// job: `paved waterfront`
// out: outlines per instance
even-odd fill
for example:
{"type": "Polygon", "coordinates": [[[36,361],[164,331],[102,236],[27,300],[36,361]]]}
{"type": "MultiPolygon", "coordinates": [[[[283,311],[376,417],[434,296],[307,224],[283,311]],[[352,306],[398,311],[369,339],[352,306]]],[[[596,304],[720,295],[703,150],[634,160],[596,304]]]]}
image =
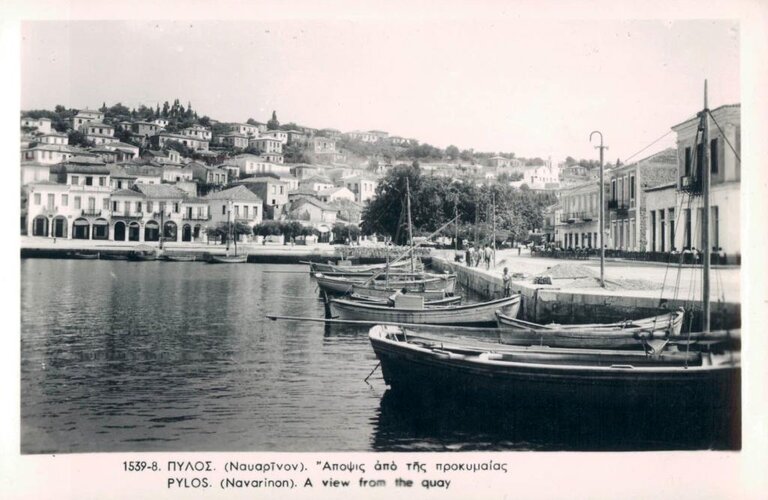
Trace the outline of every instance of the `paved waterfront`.
{"type": "MultiPolygon", "coordinates": [[[[684,299],[691,297],[698,299],[701,293],[701,267],[685,266],[679,272],[679,283],[676,290],[675,286],[678,275],[678,266],[659,263],[610,259],[605,262],[605,280],[643,280],[658,284],[658,290],[604,290],[598,287],[583,289],[591,293],[643,297],[661,297],[663,284],[663,298],[677,297],[684,299]]],[[[562,264],[571,264],[588,267],[599,276],[600,265],[599,259],[581,260],[556,259],[543,257],[531,257],[529,250],[523,250],[519,256],[517,250],[504,249],[497,252],[496,267],[486,271],[495,276],[501,276],[504,267],[508,267],[510,273],[523,272],[526,276],[544,273],[549,268],[562,264]]],[[[740,267],[728,266],[712,268],[711,300],[723,299],[727,302],[741,302],[740,267]]],[[[436,250],[435,254],[453,261],[454,252],[449,250],[436,250]]],[[[485,269],[482,263],[477,269],[485,269]]]]}

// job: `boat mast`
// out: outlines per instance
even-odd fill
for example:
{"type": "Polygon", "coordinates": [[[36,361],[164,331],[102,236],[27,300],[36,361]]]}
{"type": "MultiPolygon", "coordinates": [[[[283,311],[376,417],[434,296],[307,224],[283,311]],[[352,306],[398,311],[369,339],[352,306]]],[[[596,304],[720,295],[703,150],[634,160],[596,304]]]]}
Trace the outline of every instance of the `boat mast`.
{"type": "Polygon", "coordinates": [[[710,155],[709,132],[709,116],[707,86],[707,81],[705,78],[704,85],[704,108],[701,114],[702,142],[703,155],[702,172],[702,185],[703,199],[702,222],[703,282],[702,290],[703,294],[703,332],[708,333],[710,330],[710,283],[709,279],[711,262],[709,215],[710,207],[709,190],[710,192],[710,155]]]}
{"type": "Polygon", "coordinates": [[[231,205],[228,200],[227,203],[227,238],[226,251],[228,255],[229,252],[229,247],[231,235],[231,205]]]}
{"type": "Polygon", "coordinates": [[[496,231],[495,208],[495,193],[492,189],[492,235],[493,233],[492,241],[492,245],[493,265],[495,269],[496,263],[496,231]]]}
{"type": "Polygon", "coordinates": [[[411,264],[410,262],[411,273],[414,273],[414,251],[412,230],[411,209],[410,195],[409,184],[409,179],[410,178],[406,177],[407,199],[407,211],[408,223],[409,237],[409,241],[411,252],[411,264]]]}
{"type": "Polygon", "coordinates": [[[455,219],[455,241],[454,247],[455,254],[458,250],[458,213],[457,202],[454,203],[455,219]]]}
{"type": "Polygon", "coordinates": [[[593,131],[590,135],[590,142],[593,135],[597,133],[600,137],[600,145],[595,147],[600,150],[599,177],[599,197],[598,218],[599,234],[600,256],[600,285],[603,289],[605,287],[604,276],[604,260],[605,256],[604,233],[605,218],[604,213],[605,208],[604,195],[604,150],[608,148],[603,143],[603,134],[599,131],[593,131]]]}

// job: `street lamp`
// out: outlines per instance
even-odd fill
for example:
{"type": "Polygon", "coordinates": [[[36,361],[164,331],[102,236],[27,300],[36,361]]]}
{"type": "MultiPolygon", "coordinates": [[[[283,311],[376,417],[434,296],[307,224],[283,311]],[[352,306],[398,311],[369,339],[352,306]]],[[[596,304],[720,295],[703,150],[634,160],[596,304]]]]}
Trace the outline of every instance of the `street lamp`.
{"type": "Polygon", "coordinates": [[[600,286],[604,288],[605,287],[604,278],[604,256],[605,252],[604,245],[604,166],[603,168],[604,150],[608,148],[603,143],[603,134],[599,131],[594,131],[590,133],[589,140],[592,141],[593,135],[598,134],[600,137],[600,145],[594,147],[600,150],[599,177],[599,205],[598,216],[599,234],[600,256],[600,286]]]}

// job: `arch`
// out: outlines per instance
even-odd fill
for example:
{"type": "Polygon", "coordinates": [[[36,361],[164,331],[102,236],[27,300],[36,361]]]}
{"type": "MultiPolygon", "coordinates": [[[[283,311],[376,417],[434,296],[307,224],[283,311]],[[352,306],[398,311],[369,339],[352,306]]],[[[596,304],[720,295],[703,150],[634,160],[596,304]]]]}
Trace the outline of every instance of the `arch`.
{"type": "Polygon", "coordinates": [[[116,241],[125,241],[126,237],[126,224],[122,221],[118,221],[114,224],[113,231],[113,239],[116,241]]]}
{"type": "Polygon", "coordinates": [[[167,240],[173,241],[177,241],[177,226],[175,222],[171,221],[165,221],[163,228],[163,238],[167,240]]]}
{"type": "Polygon", "coordinates": [[[47,237],[49,232],[49,228],[48,227],[49,223],[47,217],[41,216],[37,216],[33,221],[33,236],[42,236],[47,237]]]}
{"type": "Polygon", "coordinates": [[[193,231],[193,235],[192,235],[194,240],[198,240],[201,236],[201,226],[200,224],[196,224],[194,227],[193,231]]]}
{"type": "Polygon", "coordinates": [[[134,221],[129,223],[128,230],[128,241],[140,241],[140,226],[138,222],[134,221]]]}
{"type": "Polygon", "coordinates": [[[63,216],[57,216],[53,219],[52,228],[52,236],[59,238],[67,238],[68,228],[68,224],[66,218],[63,216]]]}
{"type": "Polygon", "coordinates": [[[97,240],[105,240],[109,239],[109,222],[105,219],[99,218],[94,221],[92,228],[92,239],[97,240]]]}
{"type": "Polygon", "coordinates": [[[190,242],[192,239],[192,235],[191,226],[188,224],[184,224],[183,228],[182,229],[182,241],[186,242],[190,242]]]}
{"type": "Polygon", "coordinates": [[[144,233],[144,241],[149,241],[153,242],[155,241],[159,241],[159,225],[156,221],[150,220],[145,224],[144,233]]]}
{"type": "Polygon", "coordinates": [[[74,239],[90,239],[90,225],[87,219],[82,218],[78,218],[73,222],[72,237],[74,239]]]}

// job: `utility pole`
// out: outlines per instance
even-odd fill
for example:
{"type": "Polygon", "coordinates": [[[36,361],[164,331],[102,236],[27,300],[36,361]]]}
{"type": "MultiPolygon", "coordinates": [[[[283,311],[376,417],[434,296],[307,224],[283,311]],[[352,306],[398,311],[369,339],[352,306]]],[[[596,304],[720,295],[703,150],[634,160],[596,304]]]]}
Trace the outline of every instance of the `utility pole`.
{"type": "Polygon", "coordinates": [[[703,208],[702,213],[702,235],[703,269],[703,284],[702,288],[703,294],[703,332],[707,334],[710,330],[710,283],[709,279],[711,262],[710,235],[709,217],[710,205],[709,193],[710,187],[710,158],[709,129],[709,115],[707,90],[707,81],[705,78],[704,87],[704,108],[701,114],[702,142],[703,153],[702,176],[703,208]]]}
{"type": "Polygon", "coordinates": [[[407,199],[407,213],[408,219],[409,241],[411,252],[411,264],[410,262],[411,273],[414,273],[414,257],[413,235],[412,231],[411,208],[410,194],[409,183],[409,179],[410,178],[406,177],[407,199]]]}
{"type": "Polygon", "coordinates": [[[495,216],[496,218],[495,203],[495,193],[496,192],[492,191],[492,233],[493,235],[492,240],[492,244],[493,266],[495,270],[496,264],[496,221],[495,216]]]}
{"type": "Polygon", "coordinates": [[[600,137],[600,145],[594,147],[600,150],[599,177],[599,199],[598,216],[599,234],[600,256],[600,285],[603,289],[605,287],[604,276],[604,260],[605,256],[604,233],[604,211],[605,207],[604,196],[604,150],[609,148],[603,144],[603,134],[599,131],[593,131],[590,135],[590,143],[594,134],[598,134],[600,137]]]}

